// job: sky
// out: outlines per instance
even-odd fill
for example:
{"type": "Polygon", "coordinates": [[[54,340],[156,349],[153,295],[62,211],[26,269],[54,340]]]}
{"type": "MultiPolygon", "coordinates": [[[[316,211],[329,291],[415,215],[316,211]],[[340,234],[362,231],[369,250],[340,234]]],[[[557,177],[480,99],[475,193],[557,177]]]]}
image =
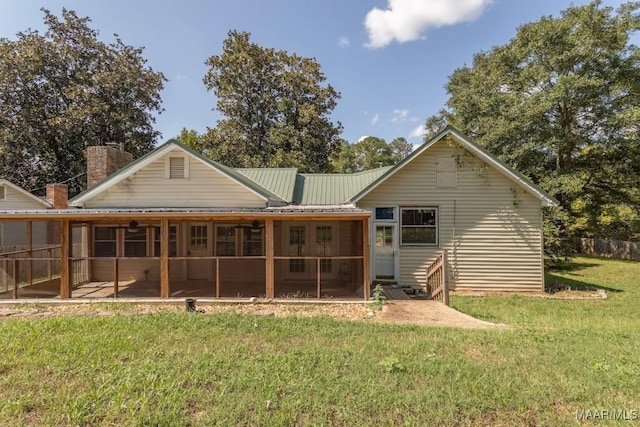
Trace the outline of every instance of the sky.
{"type": "MultiPolygon", "coordinates": [[[[403,136],[415,145],[421,142],[426,118],[436,113],[445,106],[448,97],[445,88],[449,76],[458,68],[471,65],[474,54],[506,43],[515,36],[518,27],[547,15],[557,16],[569,6],[588,4],[585,0],[250,0],[0,0],[0,38],[15,39],[18,31],[44,30],[42,6],[59,16],[63,8],[74,10],[79,16],[91,18],[90,27],[99,31],[102,41],[113,42],[115,33],[128,45],[144,48],[143,55],[154,70],[162,72],[168,80],[161,95],[164,111],[156,117],[155,127],[162,135],[158,143],[177,136],[182,128],[193,129],[201,134],[223,117],[215,110],[216,100],[201,82],[207,70],[205,59],[222,53],[222,45],[230,30],[250,32],[252,41],[262,46],[315,58],[319,63],[328,83],[342,94],[331,119],[344,125],[342,137],[352,143],[365,136],[376,136],[389,141],[403,136]]],[[[622,1],[603,0],[603,6],[618,7],[622,1]]]]}

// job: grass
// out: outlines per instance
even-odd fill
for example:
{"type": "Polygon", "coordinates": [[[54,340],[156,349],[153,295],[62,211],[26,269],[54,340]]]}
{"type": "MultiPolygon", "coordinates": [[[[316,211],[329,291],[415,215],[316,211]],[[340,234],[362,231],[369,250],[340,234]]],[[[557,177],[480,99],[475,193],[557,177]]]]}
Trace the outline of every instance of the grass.
{"type": "Polygon", "coordinates": [[[598,287],[606,289],[610,299],[585,301],[548,300],[521,296],[472,298],[459,296],[451,298],[453,307],[483,319],[514,325],[511,330],[470,330],[348,322],[324,318],[284,318],[232,314],[206,315],[167,312],[134,316],[119,314],[108,317],[68,317],[13,319],[0,321],[0,425],[444,425],[576,425],[576,410],[640,410],[640,317],[637,312],[640,293],[640,263],[578,257],[566,270],[550,272],[547,281],[559,281],[572,287],[598,287]]]}

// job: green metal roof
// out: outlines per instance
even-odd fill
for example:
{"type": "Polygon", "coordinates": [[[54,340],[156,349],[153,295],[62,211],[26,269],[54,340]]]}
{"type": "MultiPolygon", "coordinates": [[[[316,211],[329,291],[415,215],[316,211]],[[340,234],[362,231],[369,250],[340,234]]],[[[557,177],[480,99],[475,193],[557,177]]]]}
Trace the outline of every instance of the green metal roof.
{"type": "Polygon", "coordinates": [[[297,168],[239,168],[235,170],[275,194],[288,203],[291,203],[293,199],[296,180],[298,172],[297,168]]]}
{"type": "Polygon", "coordinates": [[[391,166],[351,174],[298,174],[293,203],[301,205],[338,205],[346,203],[355,195],[391,168],[391,166]]]}

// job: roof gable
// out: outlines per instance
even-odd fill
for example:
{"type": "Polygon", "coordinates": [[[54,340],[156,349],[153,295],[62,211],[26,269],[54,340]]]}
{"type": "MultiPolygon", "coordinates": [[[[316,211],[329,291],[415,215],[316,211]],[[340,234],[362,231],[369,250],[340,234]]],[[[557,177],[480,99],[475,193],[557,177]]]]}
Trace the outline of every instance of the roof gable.
{"type": "Polygon", "coordinates": [[[435,136],[416,149],[408,156],[399,163],[387,171],[361,190],[350,199],[351,202],[356,203],[396,173],[439,141],[448,136],[453,137],[459,144],[482,160],[489,164],[510,180],[517,184],[536,197],[541,201],[542,206],[557,206],[559,202],[524,176],[508,166],[492,155],[456,129],[451,126],[447,126],[435,136]]]}
{"type": "Polygon", "coordinates": [[[0,185],[10,189],[17,193],[21,196],[30,201],[35,202],[45,208],[49,208],[53,206],[45,200],[34,195],[26,190],[11,182],[5,179],[0,179],[0,185]]]}
{"type": "Polygon", "coordinates": [[[155,161],[160,159],[167,154],[177,149],[199,162],[225,176],[259,197],[266,201],[284,202],[283,199],[237,171],[207,158],[189,149],[177,141],[172,139],[113,174],[98,184],[88,189],[74,197],[68,202],[72,206],[81,206],[88,201],[101,194],[105,191],[140,171],[155,161]]]}

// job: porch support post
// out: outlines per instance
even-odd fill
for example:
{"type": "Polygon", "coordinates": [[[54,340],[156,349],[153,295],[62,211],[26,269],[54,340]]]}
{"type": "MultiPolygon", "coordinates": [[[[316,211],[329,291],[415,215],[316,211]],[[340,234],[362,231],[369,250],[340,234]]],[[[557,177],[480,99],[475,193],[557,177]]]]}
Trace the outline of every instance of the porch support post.
{"type": "Polygon", "coordinates": [[[33,226],[32,221],[27,221],[27,255],[29,259],[26,266],[26,272],[27,276],[26,281],[28,285],[33,285],[32,268],[32,261],[31,259],[33,255],[32,250],[32,246],[33,226]]]}
{"type": "Polygon", "coordinates": [[[160,294],[161,298],[169,298],[169,265],[168,261],[169,249],[169,219],[162,219],[160,222],[161,227],[160,246],[161,246],[160,257],[160,294]]]}
{"type": "Polygon", "coordinates": [[[114,261],[113,270],[113,281],[114,285],[113,292],[114,298],[118,298],[119,288],[119,260],[117,256],[112,260],[114,261]]]}
{"type": "Polygon", "coordinates": [[[369,218],[362,219],[362,233],[363,255],[363,278],[364,298],[367,302],[370,298],[370,289],[371,285],[370,272],[371,267],[370,258],[370,242],[369,235],[370,237],[369,224],[369,218]]]}
{"type": "Polygon", "coordinates": [[[266,263],[265,267],[266,271],[266,294],[267,298],[275,298],[275,282],[274,250],[274,221],[271,219],[265,219],[265,239],[266,259],[266,263]]]}
{"type": "Polygon", "coordinates": [[[60,298],[66,299],[71,297],[71,283],[70,260],[70,243],[71,245],[70,231],[71,225],[69,220],[64,220],[60,220],[60,298]]]}

